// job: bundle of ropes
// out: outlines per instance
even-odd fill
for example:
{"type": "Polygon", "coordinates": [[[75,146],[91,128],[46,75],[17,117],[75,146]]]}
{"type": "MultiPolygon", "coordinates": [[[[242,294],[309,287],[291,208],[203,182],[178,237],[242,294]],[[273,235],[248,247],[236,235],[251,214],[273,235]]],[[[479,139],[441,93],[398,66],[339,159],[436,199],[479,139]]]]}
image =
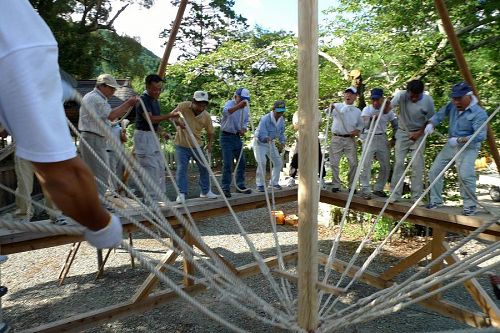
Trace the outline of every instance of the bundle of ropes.
{"type": "MultiPolygon", "coordinates": [[[[115,151],[139,190],[144,196],[143,201],[94,153],[95,157],[131,200],[120,199],[120,206],[101,195],[100,200],[108,206],[112,206],[122,220],[133,224],[146,235],[193,265],[198,273],[194,276],[174,266],[169,266],[169,271],[189,278],[220,294],[220,299],[255,320],[283,329],[299,332],[304,330],[297,324],[297,293],[286,278],[274,275],[225,196],[222,197],[241,236],[277,302],[269,302],[255,292],[237,276],[205,242],[185,203],[182,203],[186,216],[175,203],[171,202],[133,157],[124,148],[119,139],[112,135],[109,125],[95,118],[109,139],[111,148],[115,151]],[[204,254],[197,252],[174,229],[162,212],[165,208],[171,211],[196,243],[200,245],[204,254]],[[151,189],[162,199],[160,203],[152,200],[151,189]],[[145,227],[142,221],[150,221],[150,227],[145,227]],[[166,242],[165,238],[170,238],[173,242],[166,242]]],[[[347,306],[340,306],[341,296],[347,293],[380,253],[387,242],[397,231],[436,181],[434,180],[387,236],[372,252],[353,277],[347,280],[347,273],[355,265],[389,203],[389,197],[376,219],[370,230],[363,239],[340,277],[332,276],[332,264],[337,257],[341,238],[349,208],[354,194],[354,186],[350,191],[343,214],[339,231],[334,239],[320,283],[331,285],[336,292],[319,291],[319,313],[320,325],[316,332],[328,332],[371,320],[400,310],[493,269],[499,262],[480,265],[500,255],[500,242],[493,243],[460,261],[435,271],[444,258],[454,253],[493,224],[498,223],[498,217],[487,222],[430,262],[417,273],[369,296],[357,299],[347,306]]],[[[147,269],[192,306],[227,328],[236,332],[246,332],[235,323],[201,304],[181,287],[169,274],[156,267],[155,260],[123,241],[121,245],[147,269]]],[[[60,226],[49,224],[17,222],[9,218],[0,220],[0,228],[38,233],[78,235],[82,234],[83,228],[76,226],[60,226]]],[[[269,229],[273,236],[279,271],[287,272],[294,269],[293,264],[285,262],[272,212],[274,199],[270,200],[268,190],[264,186],[269,218],[269,229]]],[[[220,193],[224,193],[207,159],[186,122],[185,128],[192,143],[191,147],[208,171],[212,182],[220,193]]],[[[371,123],[354,180],[356,184],[380,119],[371,123]]],[[[485,122],[439,175],[440,178],[472,140],[487,123],[485,122]]],[[[401,184],[413,161],[426,139],[426,135],[414,154],[397,186],[401,184]]],[[[69,121],[69,125],[81,144],[91,148],[69,121]]],[[[151,131],[153,126],[143,102],[139,99],[151,131]]],[[[167,175],[174,179],[163,154],[167,175]]],[[[497,114],[499,107],[488,117],[488,122],[497,114]]],[[[51,210],[38,202],[32,203],[44,209],[51,210]]],[[[107,179],[96,179],[100,183],[108,185],[107,179]]],[[[2,190],[14,192],[1,183],[2,190]]],[[[174,190],[179,194],[179,190],[173,181],[174,190]]],[[[158,138],[156,142],[161,152],[158,138]]]]}

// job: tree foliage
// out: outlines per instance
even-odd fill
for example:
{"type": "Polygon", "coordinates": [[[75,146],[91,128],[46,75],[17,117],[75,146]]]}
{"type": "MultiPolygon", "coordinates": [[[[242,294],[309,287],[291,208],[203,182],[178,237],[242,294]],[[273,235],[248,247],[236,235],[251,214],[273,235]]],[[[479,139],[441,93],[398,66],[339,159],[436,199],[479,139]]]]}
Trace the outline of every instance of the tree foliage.
{"type": "Polygon", "coordinates": [[[33,6],[49,25],[59,45],[60,54],[59,59],[61,67],[78,78],[88,78],[97,76],[103,70],[123,76],[143,75],[157,67],[156,57],[150,53],[144,52],[140,44],[130,37],[117,35],[113,26],[115,20],[131,3],[138,3],[146,7],[152,6],[153,0],[123,0],[116,3],[122,7],[112,16],[113,9],[111,0],[30,0],[33,6]]]}
{"type": "MultiPolygon", "coordinates": [[[[176,42],[182,53],[178,59],[192,59],[199,55],[208,53],[216,49],[224,42],[231,39],[237,39],[241,31],[247,28],[246,19],[233,11],[234,0],[193,0],[188,3],[188,13],[184,15],[178,32],[176,38],[176,42]]],[[[168,38],[172,29],[170,28],[163,31],[161,37],[168,38]]],[[[179,6],[180,0],[173,0],[171,5],[179,6]]]]}

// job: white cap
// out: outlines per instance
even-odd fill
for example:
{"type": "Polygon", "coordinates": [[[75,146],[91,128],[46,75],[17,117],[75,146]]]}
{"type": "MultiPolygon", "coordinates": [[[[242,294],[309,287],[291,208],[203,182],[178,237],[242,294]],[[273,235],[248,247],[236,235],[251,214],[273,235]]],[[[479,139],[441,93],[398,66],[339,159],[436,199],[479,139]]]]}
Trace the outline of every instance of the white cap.
{"type": "Polygon", "coordinates": [[[346,92],[350,91],[355,94],[357,94],[357,89],[355,87],[351,86],[347,88],[344,92],[346,92]]]}
{"type": "Polygon", "coordinates": [[[202,102],[209,102],[208,95],[208,93],[204,91],[197,91],[193,94],[193,98],[195,101],[202,102]]]}
{"type": "Polygon", "coordinates": [[[112,87],[116,89],[121,88],[121,87],[113,76],[109,74],[102,74],[100,75],[99,75],[96,81],[96,85],[103,84],[112,87]]]}

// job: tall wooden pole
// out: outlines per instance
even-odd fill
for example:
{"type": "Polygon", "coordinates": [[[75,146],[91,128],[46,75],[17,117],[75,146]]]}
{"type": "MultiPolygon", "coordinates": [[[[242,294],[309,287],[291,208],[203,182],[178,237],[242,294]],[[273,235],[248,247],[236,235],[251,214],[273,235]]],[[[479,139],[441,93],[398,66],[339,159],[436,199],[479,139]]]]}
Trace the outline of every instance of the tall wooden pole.
{"type": "Polygon", "coordinates": [[[184,13],[188,0],[181,0],[176,17],[169,36],[169,39],[166,46],[163,57],[159,66],[158,73],[159,76],[162,77],[165,75],[167,65],[170,54],[176,39],[177,33],[181,23],[184,13]]]}
{"type": "Polygon", "coordinates": [[[317,171],[318,151],[317,147],[319,115],[318,106],[319,87],[318,78],[318,0],[298,0],[298,72],[299,142],[299,182],[298,193],[299,215],[298,262],[298,323],[300,327],[309,332],[315,330],[318,325],[318,293],[316,287],[316,283],[318,279],[318,267],[317,222],[319,193],[317,171]]]}
{"type": "MultiPolygon", "coordinates": [[[[435,0],[435,5],[443,24],[443,27],[446,33],[451,46],[453,50],[458,67],[463,78],[471,87],[475,95],[479,98],[478,92],[475,85],[473,78],[467,63],[464,57],[462,49],[449,16],[447,8],[443,0],[435,0]]],[[[498,170],[500,171],[500,155],[496,147],[494,132],[488,123],[487,132],[487,142],[498,170]]]]}

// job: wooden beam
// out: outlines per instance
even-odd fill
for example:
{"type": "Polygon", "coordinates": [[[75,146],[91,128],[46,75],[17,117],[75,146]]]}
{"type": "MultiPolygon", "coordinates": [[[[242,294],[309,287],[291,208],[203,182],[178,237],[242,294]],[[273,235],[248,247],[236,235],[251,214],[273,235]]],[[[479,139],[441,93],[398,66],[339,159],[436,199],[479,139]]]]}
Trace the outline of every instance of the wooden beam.
{"type": "MultiPolygon", "coordinates": [[[[433,232],[431,243],[431,260],[433,261],[443,254],[445,251],[443,245],[445,238],[445,231],[440,228],[433,228],[432,232],[433,232]]],[[[431,275],[440,271],[443,267],[443,262],[439,262],[432,266],[430,270],[431,275]]],[[[439,284],[435,284],[437,285],[432,286],[430,290],[434,290],[439,288],[443,285],[439,284]]],[[[441,298],[441,293],[439,293],[435,295],[432,297],[436,299],[441,298]]]]}
{"type": "Polygon", "coordinates": [[[403,272],[409,268],[415,265],[428,255],[431,251],[431,243],[429,242],[409,256],[402,259],[400,262],[386,270],[380,274],[380,278],[381,278],[387,281],[391,280],[396,276],[403,272]]]}
{"type": "MultiPolygon", "coordinates": [[[[477,90],[470,70],[466,61],[459,41],[452,23],[450,19],[446,5],[443,0],[435,0],[435,5],[443,24],[443,27],[447,35],[449,41],[454,53],[457,64],[464,81],[471,85],[474,93],[479,101],[479,95],[477,90]]],[[[489,148],[497,167],[497,170],[500,170],[500,155],[496,147],[495,135],[489,123],[487,126],[487,140],[489,148]]]]}
{"type": "Polygon", "coordinates": [[[442,300],[437,300],[434,298],[430,298],[417,303],[421,305],[447,317],[451,318],[464,323],[470,326],[475,327],[485,327],[490,326],[490,322],[488,318],[483,314],[479,312],[474,311],[456,303],[441,299],[442,300]]]}
{"type": "MultiPolygon", "coordinates": [[[[165,303],[178,297],[176,293],[170,290],[166,290],[151,295],[138,302],[127,301],[103,308],[76,315],[71,317],[43,325],[23,331],[24,332],[40,332],[44,333],[69,332],[79,332],[94,327],[103,323],[114,321],[134,314],[138,314],[155,308],[165,303]]],[[[260,272],[257,262],[237,267],[240,277],[244,277],[254,275],[260,272]]],[[[181,286],[183,290],[191,294],[197,293],[207,288],[201,282],[188,287],[181,286]]],[[[278,265],[278,260],[276,256],[265,258],[264,263],[271,268],[278,265]]],[[[297,260],[297,251],[290,251],[283,254],[284,261],[297,260]]]]}
{"type": "MultiPolygon", "coordinates": [[[[463,283],[465,288],[474,300],[478,305],[489,317],[491,321],[491,325],[495,327],[500,327],[500,310],[496,304],[475,278],[473,278],[463,283]]],[[[450,265],[461,261],[455,254],[453,254],[445,258],[445,261],[450,265]]],[[[443,246],[447,252],[450,248],[447,243],[443,243],[443,246]]]]}
{"type": "Polygon", "coordinates": [[[179,28],[183,17],[186,6],[188,1],[186,0],[180,0],[179,6],[176,17],[172,25],[172,27],[166,47],[158,70],[158,74],[161,78],[165,76],[166,68],[171,51],[173,48],[179,28]]]}
{"type": "MultiPolygon", "coordinates": [[[[152,291],[155,288],[159,281],[157,277],[151,272],[143,283],[132,297],[130,302],[135,303],[144,300],[152,291]]],[[[179,255],[174,251],[169,251],[156,267],[157,270],[161,272],[165,272],[167,268],[167,265],[171,265],[176,259],[179,255]]]]}
{"type": "MultiPolygon", "coordinates": [[[[380,289],[383,289],[393,284],[390,282],[386,281],[380,277],[380,275],[367,270],[360,276],[359,280],[365,283],[380,289]]],[[[334,259],[331,267],[338,272],[342,273],[346,271],[348,263],[339,259],[334,259]]],[[[348,276],[352,278],[361,268],[358,266],[353,265],[347,273],[348,276]]],[[[325,266],[328,262],[328,256],[321,253],[318,255],[319,263],[325,266]]]]}
{"type": "Polygon", "coordinates": [[[318,0],[298,0],[298,86],[299,138],[300,142],[299,153],[299,191],[298,195],[299,213],[298,247],[299,251],[298,268],[298,310],[297,319],[298,325],[306,331],[315,331],[319,323],[318,313],[319,307],[317,286],[318,276],[318,263],[317,259],[318,247],[317,243],[318,205],[318,186],[317,171],[318,149],[310,149],[317,146],[319,117],[318,104],[319,85],[318,72],[318,0]]]}

